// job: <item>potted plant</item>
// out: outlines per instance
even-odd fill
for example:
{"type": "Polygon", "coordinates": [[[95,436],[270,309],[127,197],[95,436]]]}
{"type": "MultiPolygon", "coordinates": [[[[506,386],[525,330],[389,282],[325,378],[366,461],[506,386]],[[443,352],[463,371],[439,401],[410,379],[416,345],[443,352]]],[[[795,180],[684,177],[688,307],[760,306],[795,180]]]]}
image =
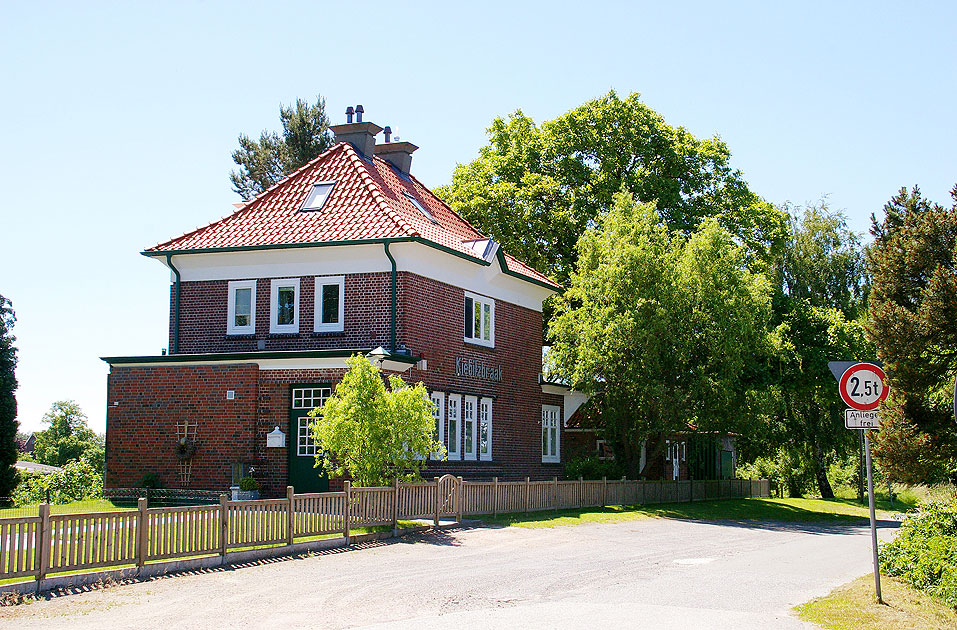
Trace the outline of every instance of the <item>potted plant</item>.
{"type": "Polygon", "coordinates": [[[259,499],[259,491],[261,487],[260,483],[255,478],[248,476],[240,478],[239,483],[238,490],[235,494],[235,499],[240,500],[254,500],[259,499]]]}

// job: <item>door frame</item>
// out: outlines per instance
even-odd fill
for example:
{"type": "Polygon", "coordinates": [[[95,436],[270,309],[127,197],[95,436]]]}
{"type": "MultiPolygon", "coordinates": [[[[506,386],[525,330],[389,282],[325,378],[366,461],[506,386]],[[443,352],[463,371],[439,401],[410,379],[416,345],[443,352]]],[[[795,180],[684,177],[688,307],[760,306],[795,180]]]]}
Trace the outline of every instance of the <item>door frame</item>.
{"type": "Polygon", "coordinates": [[[316,471],[316,478],[311,488],[303,482],[296,486],[297,476],[306,475],[303,471],[304,463],[301,458],[310,457],[312,464],[316,463],[314,457],[299,455],[299,419],[307,415],[314,407],[307,409],[294,407],[294,401],[293,392],[298,389],[328,389],[330,396],[334,390],[334,385],[329,382],[320,382],[316,383],[294,383],[289,385],[289,401],[288,408],[289,426],[289,438],[287,442],[287,470],[288,484],[294,486],[297,492],[326,492],[329,488],[329,478],[321,469],[312,468],[316,471]]]}

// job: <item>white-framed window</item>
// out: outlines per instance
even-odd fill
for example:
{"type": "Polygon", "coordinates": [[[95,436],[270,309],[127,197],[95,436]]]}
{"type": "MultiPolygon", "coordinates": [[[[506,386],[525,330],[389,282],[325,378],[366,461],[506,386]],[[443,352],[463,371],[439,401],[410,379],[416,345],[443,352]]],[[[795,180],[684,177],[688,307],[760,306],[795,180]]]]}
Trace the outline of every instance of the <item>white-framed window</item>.
{"type": "Polygon", "coordinates": [[[255,334],[256,308],[256,280],[245,280],[241,281],[229,281],[228,286],[228,304],[227,335],[244,335],[255,334]]]}
{"type": "MultiPolygon", "coordinates": [[[[432,413],[434,419],[435,427],[434,439],[440,443],[445,443],[445,394],[442,392],[431,392],[431,401],[433,406],[432,413]]],[[[432,459],[441,459],[441,453],[432,453],[432,459]]]]}
{"type": "Polygon", "coordinates": [[[464,317],[465,331],[464,340],[473,343],[493,347],[495,343],[495,299],[466,292],[464,317]]]}
{"type": "Polygon", "coordinates": [[[611,460],[615,459],[614,454],[610,447],[604,439],[596,439],[596,453],[599,460],[611,460]]]}
{"type": "Polygon", "coordinates": [[[344,276],[317,276],[315,280],[315,312],[314,332],[340,332],[344,330],[344,276]]]}
{"type": "Polygon", "coordinates": [[[560,462],[560,407],[549,405],[543,405],[542,410],[542,463],[555,463],[560,462]]]}
{"type": "Polygon", "coordinates": [[[300,279],[295,277],[290,279],[273,279],[271,283],[270,304],[270,333],[299,333],[299,309],[300,279]]]}
{"type": "Polygon", "coordinates": [[[476,417],[477,397],[473,396],[465,396],[463,399],[462,410],[463,432],[463,454],[465,460],[473,460],[477,459],[477,419],[476,417]]]}
{"type": "MultiPolygon", "coordinates": [[[[332,388],[328,386],[293,388],[292,393],[292,409],[306,411],[321,407],[331,395],[332,388]]],[[[319,452],[313,439],[311,428],[317,418],[306,415],[301,415],[295,419],[296,452],[299,457],[315,457],[319,452]]]]}
{"type": "Polygon", "coordinates": [[[492,398],[481,398],[479,405],[479,421],[478,450],[480,459],[484,461],[490,461],[492,458],[492,398]]]}
{"type": "Polygon", "coordinates": [[[461,406],[462,396],[459,394],[448,394],[448,417],[447,440],[447,456],[449,460],[457,460],[461,459],[461,406]]]}

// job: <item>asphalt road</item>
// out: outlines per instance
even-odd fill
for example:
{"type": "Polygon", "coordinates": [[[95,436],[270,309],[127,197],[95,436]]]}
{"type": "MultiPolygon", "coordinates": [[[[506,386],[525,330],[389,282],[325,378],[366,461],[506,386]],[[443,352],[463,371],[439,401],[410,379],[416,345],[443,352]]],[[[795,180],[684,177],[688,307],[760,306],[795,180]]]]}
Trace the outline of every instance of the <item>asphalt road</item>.
{"type": "MultiPolygon", "coordinates": [[[[235,568],[192,573],[127,584],[0,609],[0,627],[33,628],[367,628],[583,628],[616,626],[620,628],[810,628],[789,613],[790,608],[870,571],[869,530],[865,527],[777,524],[742,525],[653,519],[623,523],[539,529],[510,528],[450,530],[306,557],[278,559],[235,568]]],[[[884,527],[881,538],[892,536],[892,528],[884,527]]]]}

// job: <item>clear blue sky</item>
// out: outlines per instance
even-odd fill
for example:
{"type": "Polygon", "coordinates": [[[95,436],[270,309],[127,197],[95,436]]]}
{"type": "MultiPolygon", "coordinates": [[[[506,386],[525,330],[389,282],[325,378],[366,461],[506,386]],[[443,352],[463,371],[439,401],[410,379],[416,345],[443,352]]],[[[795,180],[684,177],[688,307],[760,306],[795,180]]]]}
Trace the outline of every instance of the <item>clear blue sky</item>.
{"type": "Polygon", "coordinates": [[[539,3],[217,2],[38,3],[0,2],[0,186],[0,293],[12,300],[17,313],[19,421],[26,430],[40,429],[40,417],[55,399],[75,399],[85,409],[95,430],[104,430],[107,367],[98,356],[159,353],[168,343],[168,275],[164,267],[137,254],[144,248],[230,213],[236,200],[227,178],[238,133],[278,127],[278,104],[322,94],[334,122],[342,122],[346,105],[364,104],[369,119],[420,146],[412,170],[430,187],[446,184],[455,165],[474,158],[492,118],[520,109],[538,121],[550,119],[613,88],[623,95],[635,90],[672,125],[682,125],[698,136],[721,135],[752,188],[773,203],[814,201],[827,194],[831,206],[847,211],[853,229],[866,230],[869,218],[899,187],[916,185],[942,204],[957,181],[955,110],[957,83],[957,12],[953,3],[784,3],[774,2],[539,3]]]}

